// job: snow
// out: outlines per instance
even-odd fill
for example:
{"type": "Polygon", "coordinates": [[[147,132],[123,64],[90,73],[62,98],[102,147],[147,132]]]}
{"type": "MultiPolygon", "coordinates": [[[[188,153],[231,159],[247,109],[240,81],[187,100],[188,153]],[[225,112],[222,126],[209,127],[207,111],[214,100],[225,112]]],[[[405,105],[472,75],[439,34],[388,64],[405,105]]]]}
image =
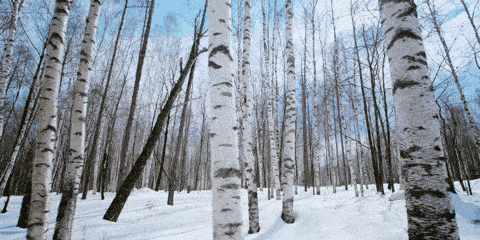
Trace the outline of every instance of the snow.
{"type": "MultiPolygon", "coordinates": [[[[311,190],[303,193],[303,188],[299,188],[299,195],[295,195],[296,222],[289,226],[280,221],[281,201],[266,199],[266,191],[259,191],[259,202],[261,231],[257,234],[245,236],[247,240],[284,240],[288,239],[303,240],[317,239],[342,240],[370,240],[374,239],[407,240],[407,227],[405,203],[401,193],[392,195],[388,193],[384,196],[376,194],[372,185],[363,198],[354,198],[353,190],[345,191],[343,187],[337,188],[337,193],[333,194],[331,188],[323,187],[321,196],[312,196],[311,190]]],[[[200,240],[211,239],[211,195],[209,191],[175,194],[175,206],[166,206],[167,193],[142,189],[132,193],[117,223],[111,223],[101,219],[113,196],[110,192],[104,201],[100,200],[100,195],[89,195],[89,200],[80,200],[74,225],[73,239],[159,239],[200,240]]],[[[480,234],[480,179],[472,182],[474,196],[469,196],[459,191],[458,195],[451,195],[455,206],[462,240],[476,240],[480,234]]],[[[0,239],[5,240],[25,238],[25,230],[15,227],[21,202],[21,197],[12,197],[8,213],[0,216],[0,239]]],[[[51,223],[49,232],[50,236],[53,232],[56,209],[52,209],[49,219],[51,223]]],[[[242,201],[244,209],[243,221],[247,222],[246,197],[242,201]]],[[[59,203],[60,195],[53,194],[52,198],[55,206],[59,203]]],[[[248,225],[244,225],[244,234],[248,225]]]]}

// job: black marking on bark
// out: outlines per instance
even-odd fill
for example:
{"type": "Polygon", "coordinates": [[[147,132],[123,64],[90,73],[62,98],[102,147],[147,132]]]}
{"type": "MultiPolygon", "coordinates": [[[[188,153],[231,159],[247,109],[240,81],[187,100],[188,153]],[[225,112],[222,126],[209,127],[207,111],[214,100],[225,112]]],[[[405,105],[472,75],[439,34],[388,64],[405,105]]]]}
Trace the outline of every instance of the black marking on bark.
{"type": "Polygon", "coordinates": [[[220,186],[221,188],[226,189],[230,189],[232,190],[239,189],[239,184],[233,183],[228,183],[230,184],[225,184],[220,186]]]}
{"type": "Polygon", "coordinates": [[[409,66],[407,69],[407,71],[417,70],[420,69],[420,66],[418,66],[412,65],[414,66],[409,66]]]}
{"type": "Polygon", "coordinates": [[[414,4],[412,4],[407,10],[397,16],[399,18],[405,17],[413,15],[415,17],[417,17],[416,5],[414,4]]]}
{"type": "Polygon", "coordinates": [[[400,150],[400,154],[402,158],[406,159],[408,158],[412,158],[412,156],[410,154],[414,152],[418,151],[422,148],[420,146],[414,145],[405,150],[400,150]]]}
{"type": "Polygon", "coordinates": [[[395,95],[395,93],[398,89],[402,89],[418,85],[420,84],[416,81],[410,80],[404,80],[398,79],[398,80],[394,82],[393,92],[395,95]]]}
{"type": "Polygon", "coordinates": [[[419,40],[423,39],[411,30],[409,29],[399,29],[401,30],[397,30],[397,31],[390,42],[387,47],[387,49],[391,49],[395,43],[399,40],[404,38],[408,38],[418,40],[419,40]]]}
{"type": "Polygon", "coordinates": [[[213,84],[214,88],[215,87],[222,85],[226,85],[228,87],[232,87],[232,83],[230,82],[221,82],[213,84]]]}
{"type": "Polygon", "coordinates": [[[216,170],[214,176],[217,177],[222,178],[239,177],[241,176],[241,172],[239,169],[231,168],[221,168],[216,170]]]}
{"type": "Polygon", "coordinates": [[[213,69],[218,69],[222,67],[223,66],[219,65],[212,61],[209,61],[209,65],[208,63],[209,67],[215,68],[213,69]]]}
{"type": "Polygon", "coordinates": [[[233,59],[230,53],[229,48],[225,45],[222,44],[222,45],[217,46],[211,50],[209,57],[210,58],[211,58],[219,53],[223,53],[225,55],[229,58],[229,60],[233,61],[233,59]]]}
{"type": "Polygon", "coordinates": [[[407,194],[415,198],[420,198],[426,195],[429,195],[436,198],[443,198],[447,197],[445,193],[445,192],[439,190],[433,189],[425,189],[418,187],[412,187],[406,190],[407,194]]]}

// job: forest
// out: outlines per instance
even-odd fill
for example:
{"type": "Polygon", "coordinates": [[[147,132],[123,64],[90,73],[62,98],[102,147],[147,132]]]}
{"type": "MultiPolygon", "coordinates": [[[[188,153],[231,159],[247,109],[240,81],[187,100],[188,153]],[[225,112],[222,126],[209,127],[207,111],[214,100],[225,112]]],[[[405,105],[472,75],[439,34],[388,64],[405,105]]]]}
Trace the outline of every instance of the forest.
{"type": "Polygon", "coordinates": [[[0,235],[0,239],[65,240],[75,239],[254,240],[312,239],[347,240],[474,240],[480,238],[480,18],[480,0],[81,0],[0,0],[0,235]]]}

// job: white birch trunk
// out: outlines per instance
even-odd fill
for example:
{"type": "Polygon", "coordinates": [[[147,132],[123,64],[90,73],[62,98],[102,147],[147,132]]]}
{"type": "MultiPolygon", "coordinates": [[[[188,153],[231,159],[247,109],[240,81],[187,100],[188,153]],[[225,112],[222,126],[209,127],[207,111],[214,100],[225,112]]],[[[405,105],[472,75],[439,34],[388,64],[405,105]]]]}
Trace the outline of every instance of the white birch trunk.
{"type": "Polygon", "coordinates": [[[62,195],[58,211],[57,220],[53,239],[71,239],[72,228],[80,182],[81,175],[85,159],[85,150],[86,124],[88,99],[90,75],[96,36],[98,19],[100,12],[101,4],[101,0],[91,0],[89,12],[86,22],[84,37],[80,54],[80,61],[77,73],[77,79],[74,85],[73,108],[71,120],[69,160],[67,164],[62,192],[62,195]]]}
{"type": "Polygon", "coordinates": [[[347,145],[347,154],[348,166],[351,174],[352,184],[354,188],[355,197],[359,197],[359,193],[357,183],[357,175],[355,163],[353,161],[353,156],[351,151],[352,147],[350,143],[348,147],[347,145]]]}
{"type": "Polygon", "coordinates": [[[262,78],[263,78],[265,84],[265,88],[269,91],[270,96],[268,96],[267,111],[267,130],[269,142],[270,154],[270,169],[271,173],[270,178],[272,190],[272,195],[275,191],[275,196],[277,200],[281,200],[281,193],[279,171],[279,155],[278,146],[275,127],[275,93],[270,76],[270,61],[268,45],[267,40],[269,36],[268,31],[265,5],[265,1],[262,0],[263,36],[263,53],[264,69],[262,78]]]}
{"type": "Polygon", "coordinates": [[[459,239],[454,210],[447,192],[448,184],[446,180],[447,176],[445,163],[446,159],[443,155],[441,142],[438,111],[434,102],[435,98],[429,74],[425,50],[421,34],[421,30],[417,15],[415,2],[408,0],[379,0],[380,10],[389,60],[396,109],[398,134],[400,146],[400,156],[402,164],[402,174],[406,182],[405,188],[409,239],[437,239],[454,240],[459,239]]]}
{"type": "Polygon", "coordinates": [[[259,221],[258,204],[257,187],[255,181],[255,170],[254,166],[255,162],[253,150],[254,148],[253,128],[252,105],[253,107],[252,95],[250,94],[251,70],[250,62],[251,40],[251,28],[252,24],[251,19],[251,0],[244,0],[244,14],[243,43],[242,66],[240,81],[240,108],[241,112],[240,123],[241,136],[240,141],[240,161],[243,165],[243,169],[245,182],[248,192],[248,203],[249,225],[248,233],[257,233],[259,230],[259,221]]]}
{"type": "Polygon", "coordinates": [[[59,82],[61,73],[62,61],[65,51],[65,37],[70,9],[71,5],[71,1],[57,0],[55,6],[54,14],[50,25],[45,54],[45,58],[44,73],[40,82],[40,95],[38,103],[38,125],[37,144],[33,161],[32,178],[31,201],[28,224],[27,239],[37,239],[42,240],[47,238],[48,224],[47,219],[49,211],[49,202],[50,186],[52,171],[51,166],[55,151],[55,147],[57,136],[57,108],[58,102],[59,82]]]}
{"type": "Polygon", "coordinates": [[[237,132],[235,102],[233,81],[234,77],[232,70],[233,60],[230,50],[231,26],[231,0],[210,0],[207,7],[209,36],[209,75],[210,79],[209,106],[210,121],[209,126],[211,163],[213,202],[213,239],[218,240],[242,239],[241,229],[242,223],[240,196],[241,172],[239,167],[238,150],[238,138],[237,132]]]}
{"type": "Polygon", "coordinates": [[[293,184],[295,168],[295,133],[296,111],[296,92],[295,61],[293,41],[293,21],[294,15],[293,11],[292,0],[286,0],[285,6],[286,14],[286,43],[287,71],[287,79],[285,125],[285,140],[282,157],[282,180],[283,178],[282,187],[284,194],[282,204],[282,218],[285,223],[293,223],[295,220],[293,205],[294,199],[293,184]]]}
{"type": "MultiPolygon", "coordinates": [[[[12,3],[11,13],[7,30],[6,31],[6,35],[1,63],[0,68],[0,137],[2,139],[5,122],[5,118],[6,108],[5,104],[7,95],[7,82],[10,74],[13,57],[13,48],[17,27],[18,14],[22,0],[13,0],[12,3]]],[[[6,184],[6,178],[1,188],[0,195],[2,195],[6,184]]]]}

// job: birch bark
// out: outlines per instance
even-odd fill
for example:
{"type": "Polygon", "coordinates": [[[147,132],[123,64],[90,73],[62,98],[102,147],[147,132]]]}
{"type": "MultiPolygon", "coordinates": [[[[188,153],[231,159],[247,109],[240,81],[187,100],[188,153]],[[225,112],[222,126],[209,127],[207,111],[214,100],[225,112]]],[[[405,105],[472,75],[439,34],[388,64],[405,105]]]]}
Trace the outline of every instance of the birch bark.
{"type": "Polygon", "coordinates": [[[270,76],[270,61],[268,45],[267,39],[269,38],[266,13],[265,2],[262,0],[262,10],[263,28],[263,53],[264,69],[262,78],[265,82],[265,88],[270,91],[267,101],[267,122],[268,134],[270,153],[270,168],[271,174],[270,179],[272,190],[275,194],[277,200],[281,199],[280,185],[279,170],[279,162],[278,145],[276,135],[275,126],[275,110],[274,106],[275,102],[275,97],[271,79],[270,76]]]}
{"type": "Polygon", "coordinates": [[[89,12],[86,22],[86,26],[80,54],[80,61],[77,73],[77,79],[74,86],[74,98],[70,134],[70,148],[69,159],[66,168],[66,172],[63,185],[61,201],[59,206],[53,239],[71,239],[71,234],[76,205],[77,197],[79,191],[80,179],[83,167],[85,154],[85,146],[86,126],[85,122],[87,115],[87,111],[90,75],[96,36],[98,19],[102,2],[99,0],[91,0],[89,12]]]}
{"type": "Polygon", "coordinates": [[[459,239],[458,231],[454,212],[447,191],[448,186],[445,159],[442,152],[438,111],[434,102],[435,98],[431,80],[428,74],[428,66],[415,4],[412,0],[379,0],[380,10],[389,60],[397,117],[398,134],[400,149],[400,157],[402,164],[402,174],[406,182],[405,188],[409,239],[459,239]]]}
{"type": "Polygon", "coordinates": [[[57,136],[57,116],[58,96],[62,61],[65,50],[65,37],[70,9],[72,2],[63,0],[57,0],[55,4],[55,8],[53,17],[50,26],[45,54],[45,58],[44,73],[40,82],[40,95],[38,105],[38,127],[37,144],[33,161],[32,178],[31,205],[29,216],[29,221],[27,235],[27,239],[47,239],[49,204],[50,185],[52,171],[51,166],[54,155],[57,136]]]}
{"type": "Polygon", "coordinates": [[[293,20],[294,16],[292,0],[286,0],[285,6],[286,14],[286,46],[287,68],[287,84],[286,101],[285,124],[285,143],[283,148],[282,161],[283,165],[282,172],[284,182],[282,182],[282,188],[284,194],[282,204],[282,218],[285,223],[293,223],[295,220],[293,205],[294,199],[293,182],[295,167],[295,133],[296,111],[296,95],[295,61],[293,41],[293,20]]]}
{"type": "Polygon", "coordinates": [[[241,136],[239,145],[241,162],[244,166],[243,169],[245,182],[248,192],[248,203],[249,229],[248,233],[256,233],[260,230],[259,223],[257,187],[255,181],[255,170],[254,166],[255,162],[253,149],[255,148],[254,143],[253,132],[254,130],[252,126],[253,122],[252,111],[253,101],[250,93],[251,71],[250,61],[251,41],[251,29],[252,25],[251,18],[251,0],[245,0],[244,3],[243,51],[242,58],[242,65],[240,81],[240,111],[241,109],[240,126],[241,136]]]}
{"type": "Polygon", "coordinates": [[[241,228],[242,224],[240,196],[241,173],[238,158],[238,144],[236,120],[234,89],[233,82],[233,59],[230,50],[231,26],[231,0],[210,0],[207,7],[209,36],[209,54],[208,58],[209,64],[210,89],[209,96],[209,143],[212,165],[211,163],[213,202],[213,239],[218,240],[242,239],[241,228]]]}

